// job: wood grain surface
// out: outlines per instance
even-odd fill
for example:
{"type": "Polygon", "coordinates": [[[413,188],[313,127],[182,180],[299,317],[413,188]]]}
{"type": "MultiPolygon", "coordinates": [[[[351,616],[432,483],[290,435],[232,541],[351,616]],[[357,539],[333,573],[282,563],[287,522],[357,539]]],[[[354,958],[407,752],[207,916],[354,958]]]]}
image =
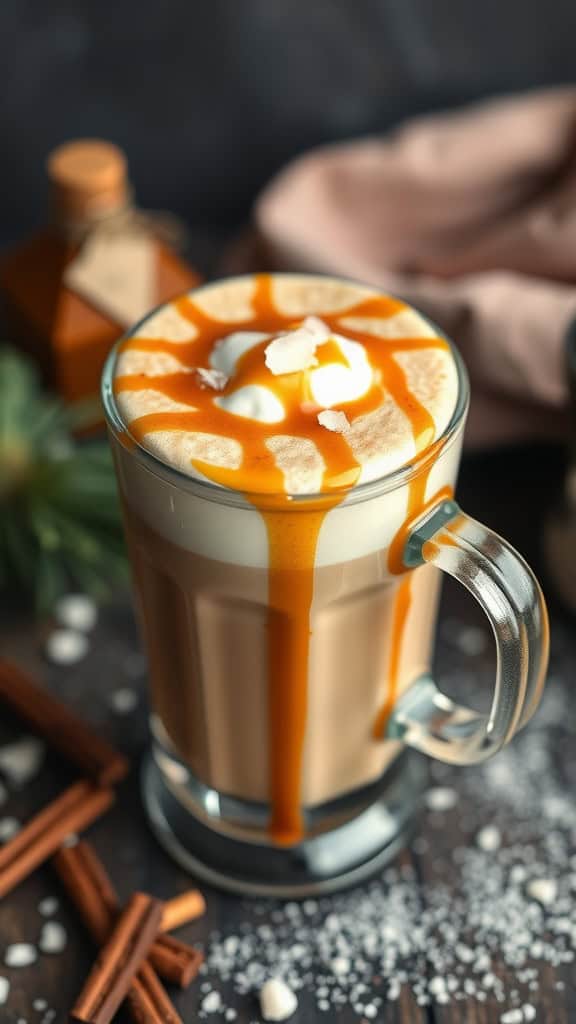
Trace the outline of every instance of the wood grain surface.
{"type": "MultiPolygon", "coordinates": [[[[138,763],[147,739],[145,669],[128,597],[118,594],[118,601],[101,615],[89,655],[79,665],[67,669],[46,665],[41,654],[44,625],[38,626],[5,606],[0,634],[2,652],[44,676],[50,687],[133,759],[133,770],[119,788],[117,803],[108,815],[90,830],[90,837],[105,863],[123,900],[136,888],[166,898],[190,886],[190,880],[160,849],[146,827],[139,797],[138,763]],[[138,705],[129,715],[113,713],[110,696],[125,686],[138,692],[138,705]]],[[[49,866],[36,873],[0,904],[0,960],[10,942],[36,942],[44,921],[37,908],[44,897],[55,896],[61,901],[56,917],[66,928],[68,940],[63,954],[41,956],[31,967],[0,970],[11,982],[8,1001],[0,1010],[1,1023],[14,1024],[22,1018],[30,1024],[40,1024],[43,1015],[32,1007],[39,998],[57,1011],[56,1022],[65,1021],[93,959],[90,943],[49,866]]],[[[561,456],[554,448],[541,448],[466,459],[458,495],[465,510],[497,529],[516,544],[547,580],[539,555],[542,523],[560,482],[561,456]]],[[[414,869],[420,886],[423,912],[433,884],[445,884],[456,909],[461,881],[452,853],[457,846],[469,847],[481,826],[497,819],[505,836],[514,832],[514,809],[505,820],[500,809],[485,798],[442,814],[424,812],[414,842],[396,861],[414,869]]],[[[400,998],[381,1007],[376,1020],[391,1024],[499,1024],[502,1015],[514,1004],[515,972],[494,949],[493,970],[504,981],[505,1001],[469,999],[419,1007],[409,987],[404,986],[400,998]]],[[[451,624],[479,625],[479,612],[456,586],[449,585],[444,592],[436,660],[436,671],[450,683],[460,676],[478,686],[489,685],[493,666],[491,649],[470,658],[452,644],[451,624]]],[[[571,962],[556,967],[539,965],[537,988],[529,994],[538,1024],[569,1024],[576,1019],[576,974],[571,962]]],[[[202,886],[207,900],[207,914],[178,933],[186,941],[206,946],[215,930],[224,935],[234,933],[247,914],[244,902],[202,886]]],[[[73,778],[67,767],[51,754],[34,781],[10,795],[0,814],[23,820],[73,778]]],[[[552,628],[554,686],[576,676],[576,632],[573,619],[556,605],[549,592],[552,628]]],[[[568,796],[576,783],[575,715],[558,733],[553,769],[568,796]]],[[[349,1024],[360,1019],[348,1009],[318,1013],[311,995],[301,995],[294,1024],[320,1024],[321,1020],[349,1024]]],[[[175,1003],[185,1021],[196,1021],[202,996],[199,982],[187,992],[174,994],[175,1003]]],[[[233,995],[230,1001],[238,1011],[237,1024],[249,1024],[260,1019],[254,997],[233,995]]],[[[458,790],[463,784],[459,769],[440,768],[433,771],[433,784],[458,790]]],[[[5,715],[0,721],[0,745],[19,735],[18,725],[5,715]]],[[[418,966],[423,978],[432,977],[436,970],[425,955],[418,966]]],[[[571,694],[566,693],[567,707],[576,712],[571,694]]],[[[223,1018],[216,1014],[207,1017],[216,1023],[223,1018]]]]}

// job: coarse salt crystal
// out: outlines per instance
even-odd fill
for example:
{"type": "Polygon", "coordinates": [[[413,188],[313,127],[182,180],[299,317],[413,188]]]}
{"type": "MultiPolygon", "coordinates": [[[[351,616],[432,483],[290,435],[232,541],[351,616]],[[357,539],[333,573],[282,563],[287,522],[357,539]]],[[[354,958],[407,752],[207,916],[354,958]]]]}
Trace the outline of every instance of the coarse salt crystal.
{"type": "Polygon", "coordinates": [[[456,804],[458,800],[458,794],[454,789],[447,787],[436,787],[429,790],[426,794],[425,798],[427,806],[430,810],[440,812],[452,809],[456,804]]]}
{"type": "Polygon", "coordinates": [[[138,695],[136,691],[127,687],[123,687],[113,692],[108,699],[111,707],[114,712],[121,715],[128,714],[135,709],[138,703],[138,695]]]}
{"type": "Polygon", "coordinates": [[[486,852],[495,852],[500,848],[501,842],[501,833],[494,825],[489,825],[484,827],[478,832],[476,840],[478,846],[486,852]]]}
{"type": "Polygon", "coordinates": [[[70,594],[62,597],[56,602],[54,613],[56,619],[60,625],[66,628],[83,632],[88,632],[93,629],[96,624],[98,614],[96,605],[92,598],[83,594],[70,594]]]}
{"type": "Polygon", "coordinates": [[[540,879],[534,879],[529,882],[527,886],[527,891],[530,896],[542,904],[547,906],[553,903],[557,896],[557,882],[553,879],[542,878],[540,879]]]}
{"type": "Polygon", "coordinates": [[[48,1005],[46,1000],[41,998],[33,1000],[33,1009],[38,1012],[42,1012],[42,1011],[46,1010],[48,1005]]]}
{"type": "Polygon", "coordinates": [[[444,979],[440,976],[434,976],[430,981],[428,987],[431,994],[435,996],[443,995],[446,991],[446,983],[444,979]]]}
{"type": "Polygon", "coordinates": [[[536,1020],[536,1011],[535,1007],[531,1004],[524,1004],[522,1007],[524,1017],[524,1021],[528,1022],[532,1022],[536,1020]]]}
{"type": "Polygon", "coordinates": [[[12,968],[25,967],[34,963],[37,959],[37,955],[35,947],[28,943],[16,943],[7,947],[4,958],[5,965],[12,968]]]}
{"type": "Polygon", "coordinates": [[[527,874],[526,868],[522,865],[515,865],[511,868],[510,875],[510,879],[512,883],[517,884],[522,883],[526,880],[527,874]]]}
{"type": "Polygon", "coordinates": [[[500,1017],[501,1024],[523,1024],[524,1016],[522,1009],[514,1009],[504,1013],[500,1017]]]}
{"type": "Polygon", "coordinates": [[[344,957],[336,957],[331,961],[330,966],[334,974],[339,975],[347,975],[350,971],[350,960],[344,957]]]}
{"type": "Polygon", "coordinates": [[[282,1021],[288,1019],[296,1010],[298,1003],[294,993],[281,978],[270,978],[263,986],[260,992],[260,1005],[263,1018],[267,1021],[282,1021]]]}
{"type": "Polygon", "coordinates": [[[63,925],[55,921],[49,921],[44,924],[42,928],[39,943],[39,947],[42,953],[49,954],[59,954],[65,949],[67,940],[67,934],[63,925]]]}
{"type": "Polygon", "coordinates": [[[0,843],[6,843],[16,835],[20,830],[21,826],[19,821],[13,817],[6,817],[1,819],[0,820],[0,843]]]}
{"type": "Polygon", "coordinates": [[[0,750],[0,770],[12,784],[18,787],[23,786],[37,774],[45,754],[45,745],[35,737],[26,737],[13,743],[3,746],[0,750]]]}
{"type": "Polygon", "coordinates": [[[351,426],[344,412],[333,410],[322,410],[317,416],[319,424],[332,432],[343,433],[351,426]]]}
{"type": "Polygon", "coordinates": [[[317,346],[330,337],[330,330],[324,322],[316,317],[311,316],[306,318],[300,327],[274,338],[267,346],[265,350],[265,364],[273,375],[278,375],[303,371],[317,364],[315,353],[317,346]]]}
{"type": "Polygon", "coordinates": [[[58,629],[53,631],[46,641],[45,650],[46,655],[50,661],[57,665],[66,666],[72,665],[78,662],[87,654],[89,647],[89,642],[85,634],[75,630],[67,629],[58,629]]]}
{"type": "Polygon", "coordinates": [[[222,391],[227,385],[229,378],[223,371],[215,369],[209,369],[202,367],[198,367],[196,371],[201,380],[202,384],[216,391],[222,391]]]}
{"type": "Polygon", "coordinates": [[[6,1003],[10,989],[10,983],[8,979],[0,975],[0,1005],[4,1005],[6,1003]]]}
{"type": "Polygon", "coordinates": [[[475,959],[475,954],[473,950],[463,944],[460,943],[455,946],[455,953],[458,959],[463,963],[467,964],[472,963],[475,959]]]}
{"type": "Polygon", "coordinates": [[[38,911],[42,916],[49,917],[56,913],[59,907],[59,903],[57,899],[53,897],[45,897],[38,905],[38,911]]]}
{"type": "Polygon", "coordinates": [[[207,995],[206,995],[202,1001],[201,1006],[202,1011],[206,1013],[212,1013],[219,1012],[222,1008],[222,1002],[220,994],[216,991],[212,991],[207,995]]]}

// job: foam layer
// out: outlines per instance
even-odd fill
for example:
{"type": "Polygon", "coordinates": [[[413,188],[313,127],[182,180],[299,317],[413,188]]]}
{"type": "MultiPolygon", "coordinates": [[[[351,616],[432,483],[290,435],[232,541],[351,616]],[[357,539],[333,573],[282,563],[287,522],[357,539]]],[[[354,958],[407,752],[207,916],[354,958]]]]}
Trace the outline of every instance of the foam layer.
{"type": "MultiPolygon", "coordinates": [[[[348,282],[301,275],[281,275],[272,279],[270,307],[278,313],[278,325],[272,324],[269,309],[258,315],[258,278],[235,279],[206,286],[190,294],[188,304],[170,303],[140,324],[127,341],[116,364],[116,396],[121,416],[143,445],[164,462],[191,476],[254,492],[279,489],[295,494],[331,489],[330,454],[318,413],[327,408],[345,413],[350,425],[342,434],[347,450],[351,484],[364,483],[389,473],[412,460],[418,450],[443,434],[455,408],[458,388],[457,371],[449,348],[416,310],[365,287],[348,282]],[[307,317],[319,319],[329,339],[315,349],[314,364],[301,371],[276,375],[266,365],[266,352],[274,338],[295,339],[307,317]],[[255,434],[248,429],[252,423],[271,427],[257,439],[271,457],[267,481],[265,460],[259,460],[259,474],[247,472],[255,434]],[[197,367],[217,370],[227,378],[226,386],[211,391],[203,380],[203,395],[199,396],[197,367]],[[412,411],[420,410],[420,426],[412,411]]],[[[340,470],[346,460],[339,456],[340,470]]]]}

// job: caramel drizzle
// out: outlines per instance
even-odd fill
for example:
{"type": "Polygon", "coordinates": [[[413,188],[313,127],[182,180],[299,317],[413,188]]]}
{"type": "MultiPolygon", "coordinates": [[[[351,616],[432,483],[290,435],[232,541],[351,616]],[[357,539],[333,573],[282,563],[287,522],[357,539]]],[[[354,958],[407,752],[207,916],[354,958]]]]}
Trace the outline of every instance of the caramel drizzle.
{"type": "MultiPolygon", "coordinates": [[[[266,524],[269,552],[268,684],[269,688],[271,801],[270,833],[277,844],[295,845],[303,837],[300,785],[307,712],[307,682],[316,545],[325,513],[340,502],[358,480],[361,468],[343,435],[327,430],[317,422],[318,407],[311,402],[305,372],[281,376],[281,387],[265,365],[264,352],[269,339],[255,345],[238,359],[233,379],[219,394],[223,396],[245,385],[262,385],[275,393],[286,409],[283,422],[270,424],[240,417],[214,404],[215,392],[204,386],[194,368],[210,368],[210,354],[216,343],[234,329],[275,335],[295,326],[294,316],[282,314],[275,306],[270,275],[256,276],[251,316],[242,320],[219,320],[208,315],[186,296],[175,303],[179,313],[197,328],[197,336],[187,344],[134,336],[123,342],[123,349],[168,353],[184,364],[186,370],[151,378],[144,374],[122,375],[115,380],[115,393],[153,388],[172,400],[193,406],[190,411],[155,412],[138,417],[130,425],[130,433],[140,444],[149,432],[179,430],[237,439],[242,445],[242,461],[238,469],[224,468],[195,459],[191,463],[211,481],[242,492],[260,512],[266,524]],[[296,509],[285,489],[284,476],[266,442],[280,434],[312,439],[324,462],[322,489],[316,500],[296,509]]],[[[335,313],[316,312],[333,332],[364,345],[372,371],[372,387],[359,399],[338,404],[351,422],[379,408],[387,391],[411,423],[417,454],[433,444],[435,429],[433,417],[408,388],[405,373],[392,356],[399,351],[449,346],[441,337],[386,339],[342,326],[342,320],[349,316],[386,318],[405,308],[404,303],[386,296],[373,296],[335,313]]],[[[410,605],[409,577],[399,586],[394,615],[386,698],[374,728],[381,738],[396,697],[403,631],[410,605]]],[[[411,482],[407,522],[412,520],[423,504],[429,466],[411,482]]],[[[347,361],[338,346],[329,339],[315,350],[319,364],[347,361]]],[[[397,573],[401,540],[390,551],[390,570],[397,573]]]]}

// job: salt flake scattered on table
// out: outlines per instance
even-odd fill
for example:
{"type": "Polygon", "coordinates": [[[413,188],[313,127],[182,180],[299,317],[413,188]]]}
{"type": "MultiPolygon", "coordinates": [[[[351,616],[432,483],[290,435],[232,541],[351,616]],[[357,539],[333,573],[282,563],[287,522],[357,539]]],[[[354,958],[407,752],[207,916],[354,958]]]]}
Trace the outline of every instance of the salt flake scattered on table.
{"type": "Polygon", "coordinates": [[[13,817],[5,817],[0,820],[0,843],[4,844],[14,837],[20,830],[21,826],[19,821],[13,817]]]}
{"type": "Polygon", "coordinates": [[[46,655],[50,661],[57,665],[66,666],[75,664],[85,657],[89,649],[89,640],[84,633],[70,629],[55,629],[46,640],[45,651],[46,655]]]}
{"type": "Polygon", "coordinates": [[[38,910],[41,915],[45,917],[51,917],[56,913],[59,907],[59,901],[53,897],[47,897],[42,899],[38,905],[38,910]]]}
{"type": "Polygon", "coordinates": [[[296,1010],[298,1003],[296,995],[281,978],[271,978],[265,982],[260,991],[260,1003],[262,1015],[265,1021],[284,1021],[293,1015],[296,1010]]]}
{"type": "Polygon", "coordinates": [[[10,981],[6,978],[0,975],[0,1005],[4,1005],[6,1002],[9,994],[10,988],[10,981]]]}
{"type": "Polygon", "coordinates": [[[436,787],[427,791],[425,798],[426,804],[430,810],[440,812],[452,809],[458,803],[458,794],[456,790],[448,787],[436,787]]]}
{"type": "Polygon", "coordinates": [[[112,693],[109,698],[109,702],[112,709],[116,714],[128,714],[134,710],[138,703],[138,692],[128,687],[124,687],[117,690],[112,693]]]}
{"type": "Polygon", "coordinates": [[[25,967],[35,963],[37,959],[37,953],[35,947],[28,943],[15,943],[7,947],[4,958],[5,965],[12,968],[25,967]]]}
{"type": "Polygon", "coordinates": [[[330,964],[331,969],[336,976],[349,974],[351,967],[349,959],[341,956],[332,960],[330,964]]]}
{"type": "Polygon", "coordinates": [[[17,741],[3,746],[0,750],[0,770],[12,785],[22,787],[37,774],[44,758],[45,752],[45,744],[35,737],[25,737],[17,741]]]}
{"type": "Polygon", "coordinates": [[[46,1000],[41,998],[33,1000],[33,1009],[38,1012],[42,1012],[47,1009],[48,1005],[46,1000]]]}
{"type": "Polygon", "coordinates": [[[39,948],[43,954],[59,954],[65,949],[67,941],[67,934],[65,928],[61,923],[54,921],[47,921],[42,928],[39,943],[39,948]]]}
{"type": "Polygon", "coordinates": [[[501,847],[501,835],[499,829],[492,825],[487,825],[478,832],[476,839],[478,846],[483,850],[487,852],[495,852],[501,847]]]}
{"type": "Polygon", "coordinates": [[[553,903],[556,899],[558,891],[557,883],[554,879],[544,878],[537,878],[530,881],[527,886],[528,894],[543,905],[547,906],[553,903]]]}
{"type": "Polygon", "coordinates": [[[67,629],[89,632],[95,627],[98,614],[97,607],[93,599],[87,595],[81,594],[69,594],[60,598],[56,603],[54,610],[55,617],[59,624],[67,629]]]}
{"type": "Polygon", "coordinates": [[[217,991],[212,991],[203,998],[201,1005],[201,1010],[205,1013],[212,1013],[219,1012],[222,1008],[222,1000],[220,995],[217,991]]]}

